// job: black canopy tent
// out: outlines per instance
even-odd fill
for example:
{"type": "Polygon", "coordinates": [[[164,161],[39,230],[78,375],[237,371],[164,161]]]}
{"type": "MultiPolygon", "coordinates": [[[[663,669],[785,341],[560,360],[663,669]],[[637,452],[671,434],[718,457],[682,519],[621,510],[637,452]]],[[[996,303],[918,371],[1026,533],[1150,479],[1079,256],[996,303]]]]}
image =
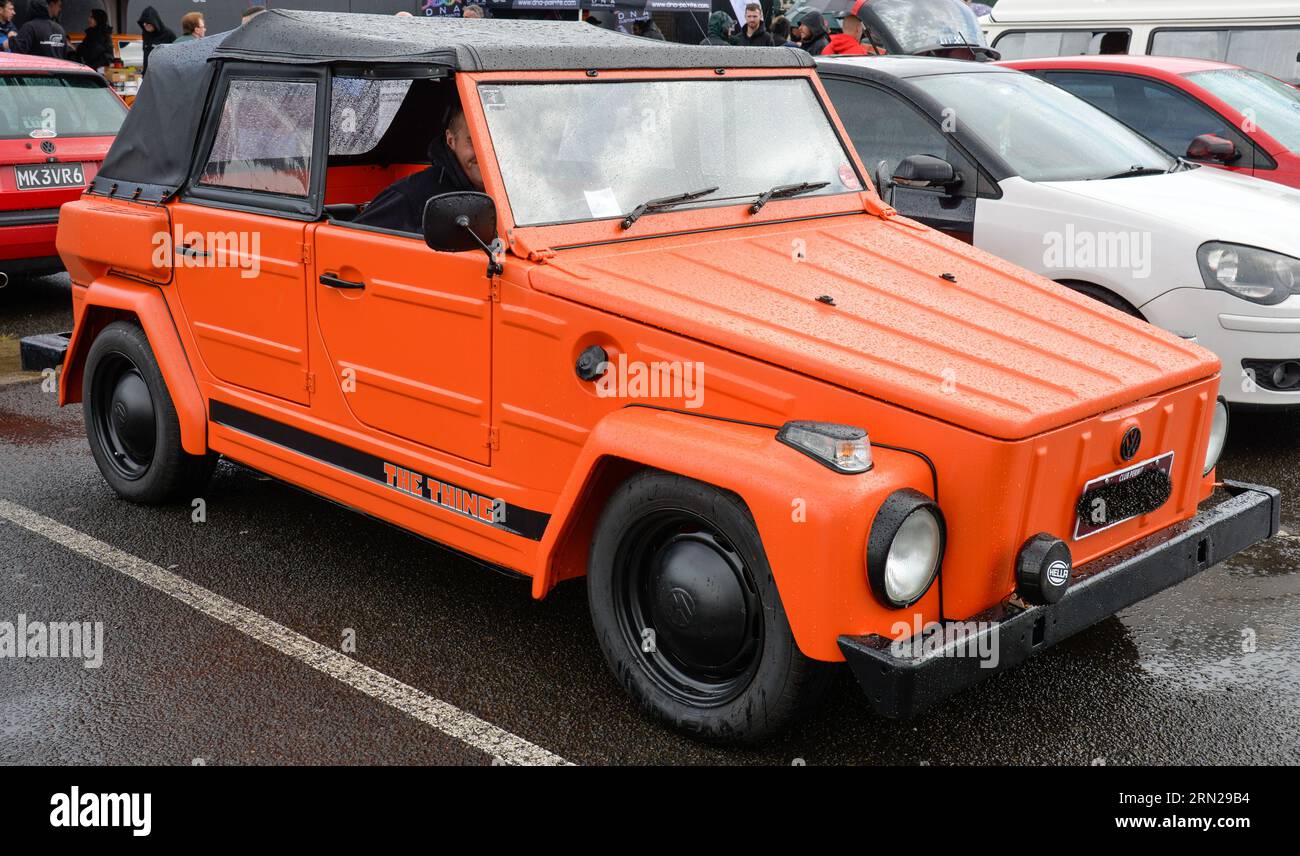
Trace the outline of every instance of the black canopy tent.
{"type": "Polygon", "coordinates": [[[813,61],[807,53],[780,48],[735,49],[730,47],[689,46],[644,39],[572,21],[495,21],[491,25],[454,18],[429,18],[279,10],[265,12],[233,31],[169,47],[154,54],[141,91],[91,187],[92,193],[152,201],[163,201],[177,192],[187,179],[202,119],[219,62],[246,61],[260,64],[433,66],[450,71],[533,71],[579,69],[786,68],[812,67],[813,61]]]}

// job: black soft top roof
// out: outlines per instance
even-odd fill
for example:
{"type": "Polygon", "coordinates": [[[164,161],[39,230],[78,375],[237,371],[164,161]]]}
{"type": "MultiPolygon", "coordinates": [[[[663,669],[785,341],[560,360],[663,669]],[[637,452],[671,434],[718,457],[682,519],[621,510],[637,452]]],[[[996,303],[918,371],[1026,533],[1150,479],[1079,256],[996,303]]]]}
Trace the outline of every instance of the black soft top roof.
{"type": "Polygon", "coordinates": [[[779,68],[812,67],[812,57],[800,49],[680,45],[626,35],[579,22],[554,22],[417,17],[279,10],[260,13],[238,29],[198,40],[155,48],[138,96],[90,189],[93,193],[153,201],[169,198],[185,183],[218,61],[308,65],[434,65],[451,71],[600,69],[779,68]]]}
{"type": "Polygon", "coordinates": [[[692,46],[636,37],[579,22],[410,17],[277,9],[258,15],[228,35],[214,54],[215,58],[240,59],[272,63],[314,64],[337,63],[400,63],[433,64],[460,71],[599,69],[660,69],[732,67],[811,67],[812,59],[806,52],[784,48],[738,50],[728,46],[692,46]]]}

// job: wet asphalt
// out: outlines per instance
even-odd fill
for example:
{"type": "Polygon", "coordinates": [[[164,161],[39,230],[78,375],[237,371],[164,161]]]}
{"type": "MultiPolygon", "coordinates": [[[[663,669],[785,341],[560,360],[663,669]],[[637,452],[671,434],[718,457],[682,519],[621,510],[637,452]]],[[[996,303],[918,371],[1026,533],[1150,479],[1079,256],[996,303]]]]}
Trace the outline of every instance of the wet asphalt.
{"type": "MultiPolygon", "coordinates": [[[[871,714],[847,669],[841,671],[819,714],[758,749],[720,748],[679,736],[639,716],[606,671],[588,620],[583,581],[562,584],[545,602],[531,600],[527,583],[224,461],[205,493],[207,521],[194,524],[189,505],[149,509],[120,502],[104,484],[87,449],[79,406],[62,410],[36,377],[18,375],[13,364],[14,338],[71,327],[66,276],[14,282],[0,292],[0,499],[12,501],[191,580],[327,646],[338,648],[351,630],[357,660],[578,764],[1300,764],[1300,535],[1300,480],[1300,414],[1235,414],[1220,476],[1272,485],[1283,490],[1283,535],[1118,615],[910,721],[896,723],[871,714]]],[[[70,660],[0,658],[0,764],[487,764],[491,757],[99,563],[0,519],[0,620],[100,621],[104,627],[104,665],[94,670],[70,660]]]]}

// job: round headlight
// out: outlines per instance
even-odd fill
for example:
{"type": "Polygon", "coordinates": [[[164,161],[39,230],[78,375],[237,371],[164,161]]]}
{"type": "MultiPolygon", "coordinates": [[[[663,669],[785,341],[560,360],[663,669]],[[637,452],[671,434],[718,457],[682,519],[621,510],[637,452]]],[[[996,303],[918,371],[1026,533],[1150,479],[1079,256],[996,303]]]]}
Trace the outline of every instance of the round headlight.
{"type": "Polygon", "coordinates": [[[1229,424],[1228,409],[1225,401],[1221,396],[1216,402],[1212,422],[1203,475],[1208,475],[1216,465],[1225,445],[1229,424]]]}
{"type": "Polygon", "coordinates": [[[942,560],[946,535],[942,513],[932,500],[915,490],[903,489],[891,494],[882,505],[872,525],[867,552],[868,577],[874,593],[887,605],[894,608],[906,607],[918,601],[929,589],[935,579],[942,560]]]}

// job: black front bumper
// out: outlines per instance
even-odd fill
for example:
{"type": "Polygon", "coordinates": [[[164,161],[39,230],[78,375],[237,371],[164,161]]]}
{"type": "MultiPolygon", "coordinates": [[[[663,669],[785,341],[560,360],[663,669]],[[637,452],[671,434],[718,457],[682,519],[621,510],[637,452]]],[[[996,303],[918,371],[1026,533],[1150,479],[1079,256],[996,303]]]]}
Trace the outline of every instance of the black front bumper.
{"type": "Polygon", "coordinates": [[[895,646],[892,640],[876,635],[839,637],[838,644],[874,709],[886,717],[907,717],[995,673],[1017,666],[1030,656],[1131,605],[1187,579],[1278,532],[1280,521],[1280,493],[1273,488],[1226,481],[1222,486],[1227,498],[1189,519],[1073,570],[1069,588],[1057,605],[1026,606],[1010,600],[961,622],[947,622],[942,646],[936,632],[931,644],[895,646]],[[996,658],[971,656],[975,652],[996,652],[996,658]]]}

